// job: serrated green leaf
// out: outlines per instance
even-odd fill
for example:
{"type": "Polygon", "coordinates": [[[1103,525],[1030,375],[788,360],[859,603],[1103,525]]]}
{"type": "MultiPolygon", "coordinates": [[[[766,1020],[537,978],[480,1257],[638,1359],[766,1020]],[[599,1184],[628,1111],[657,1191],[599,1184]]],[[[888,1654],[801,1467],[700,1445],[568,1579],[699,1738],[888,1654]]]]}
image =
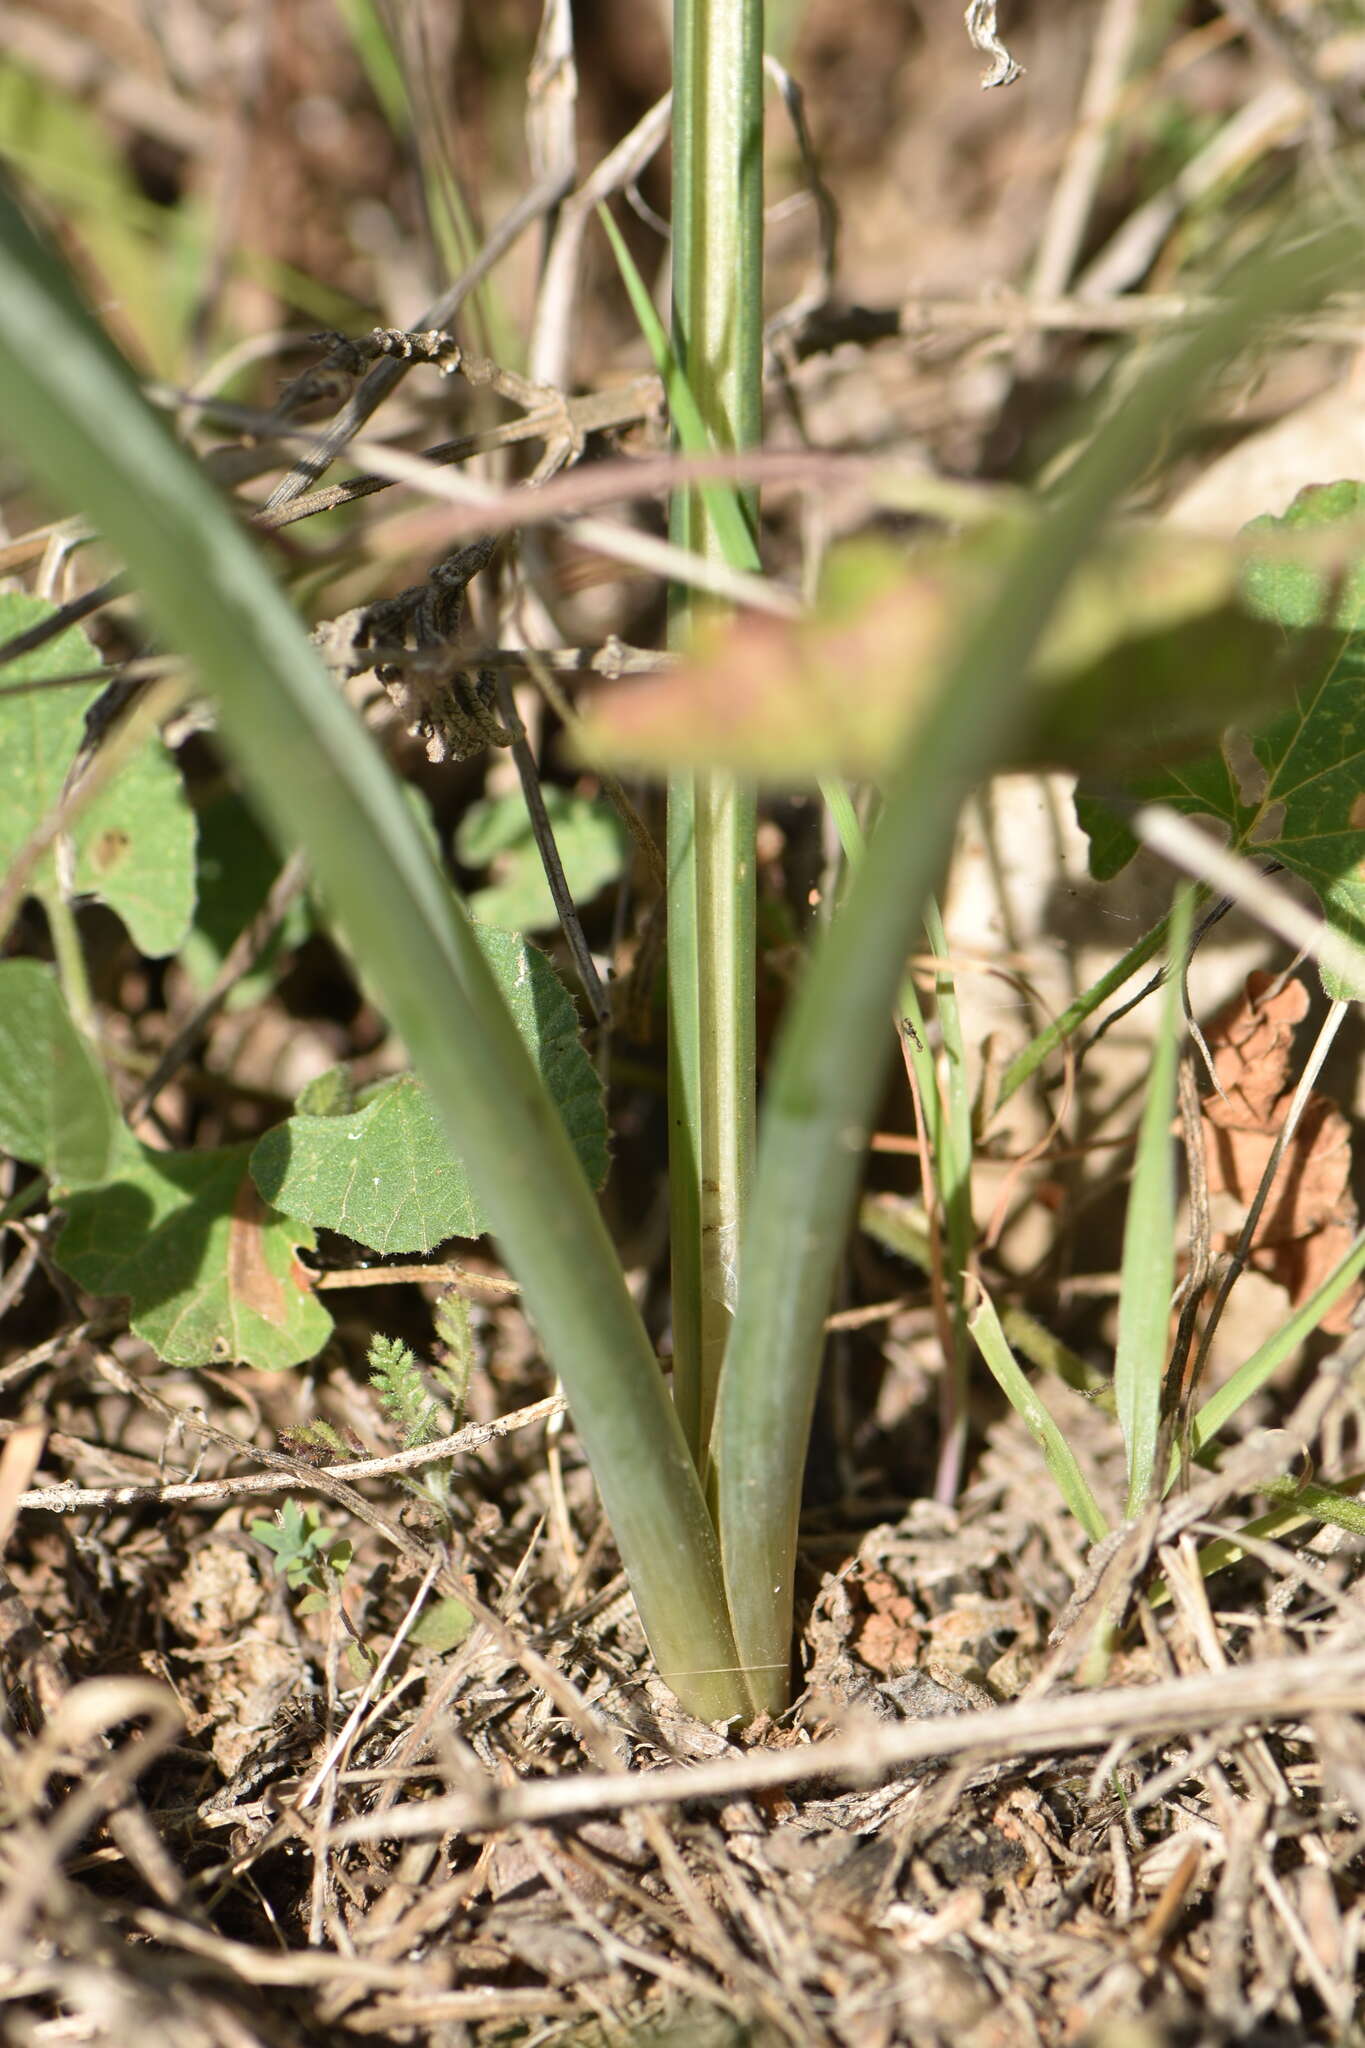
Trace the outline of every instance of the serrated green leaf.
{"type": "Polygon", "coordinates": [[[116,1102],[91,1044],[73,1025],[54,973],[36,961],[12,960],[0,963],[0,1147],[17,1158],[43,1168],[59,1190],[93,1186],[105,1179],[126,1135],[116,1102]]]}
{"type": "MultiPolygon", "coordinates": [[[[382,1087],[352,1115],[294,1116],[261,1139],[252,1155],[252,1173],[263,1197],[291,1216],[341,1232],[378,1253],[425,1253],[447,1238],[479,1236],[489,1225],[463,1164],[452,1152],[423,1087],[413,1076],[402,1076],[382,1087]]],[[[600,1186],[607,1168],[607,1134],[600,1082],[582,1047],[574,1005],[545,957],[515,934],[481,927],[478,939],[567,1128],[589,1181],[600,1186]]]]}
{"type": "MultiPolygon", "coordinates": [[[[177,767],[160,737],[153,734],[112,783],[81,812],[73,830],[76,890],[100,899],[120,916],[140,950],[154,959],[176,951],[189,929],[195,901],[195,825],[177,767]]],[[[57,803],[84,734],[85,713],[102,693],[98,683],[42,689],[0,699],[0,870],[6,865],[57,803]]],[[[99,667],[99,656],[82,630],[74,627],[39,649],[5,665],[6,686],[99,667]]],[[[7,639],[53,614],[53,605],[22,595],[0,594],[0,640],[7,639]]],[[[50,855],[32,877],[36,895],[55,886],[50,855]]]]}
{"type": "Polygon", "coordinates": [[[462,1602],[452,1596],[447,1596],[427,1606],[409,1631],[407,1640],[414,1645],[445,1653],[457,1647],[468,1636],[473,1620],[471,1612],[462,1602]]]}
{"type": "Polygon", "coordinates": [[[311,1277],[295,1255],[315,1242],[309,1228],[264,1207],[248,1173],[249,1143],[200,1153],[154,1153],[128,1140],[117,1164],[117,1177],[104,1186],[72,1195],[55,1253],[58,1265],[92,1293],[128,1298],[132,1328],[167,1362],[189,1366],[236,1361],[271,1371],[313,1358],[331,1333],[331,1319],[313,1294],[311,1277]]]}
{"type": "MultiPolygon", "coordinates": [[[[454,842],[457,859],[471,870],[492,866],[494,878],[489,885],[468,895],[469,908],[482,923],[509,930],[531,932],[556,928],[558,918],[524,801],[519,793],[475,802],[461,820],[454,842]]],[[[587,798],[551,785],[543,793],[570,894],[580,909],[621,872],[627,855],[627,833],[618,815],[607,800],[587,798]]]]}
{"type": "MultiPolygon", "coordinates": [[[[1331,637],[1331,652],[1314,682],[1296,691],[1291,708],[1253,731],[1226,730],[1217,751],[1134,779],[1124,786],[1127,797],[1210,818],[1226,827],[1232,851],[1258,859],[1276,861],[1311,885],[1331,927],[1358,945],[1365,942],[1365,631],[1349,630],[1331,637]]],[[[1277,562],[1254,566],[1253,601],[1269,615],[1295,626],[1317,624],[1328,597],[1320,578],[1299,565],[1277,562]]],[[[1090,870],[1098,880],[1111,879],[1136,852],[1136,841],[1104,790],[1081,784],[1076,797],[1077,818],[1090,839],[1090,870]]],[[[1356,485],[1312,494],[1313,502],[1277,521],[1255,523],[1260,532],[1313,522],[1314,515],[1339,517],[1359,509],[1356,485]]],[[[1349,628],[1365,624],[1365,571],[1356,571],[1339,602],[1338,619],[1349,628]]],[[[1324,970],[1324,985],[1333,997],[1357,997],[1365,991],[1324,970]]]]}

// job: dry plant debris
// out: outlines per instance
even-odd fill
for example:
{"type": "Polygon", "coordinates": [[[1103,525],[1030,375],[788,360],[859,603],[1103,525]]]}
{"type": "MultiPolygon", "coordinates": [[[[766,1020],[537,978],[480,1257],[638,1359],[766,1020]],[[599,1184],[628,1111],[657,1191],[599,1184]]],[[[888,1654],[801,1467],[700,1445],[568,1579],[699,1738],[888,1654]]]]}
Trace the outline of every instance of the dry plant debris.
{"type": "MultiPolygon", "coordinates": [[[[1287,1113],[1295,1084],[1291,1063],[1295,1032],[1308,1013],[1310,998],[1303,979],[1258,972],[1249,976],[1244,993],[1216,1016],[1205,1032],[1217,1086],[1202,1101],[1209,1192],[1227,1194],[1245,1211],[1253,1200],[1287,1113]]],[[[1252,1238],[1251,1264],[1285,1287],[1294,1306],[1302,1304],[1341,1257],[1357,1232],[1357,1209],[1351,1185],[1351,1125],[1330,1098],[1316,1092],[1309,1097],[1252,1238]]],[[[1363,1291],[1358,1284],[1340,1299],[1320,1327],[1338,1335],[1350,1328],[1363,1291]]],[[[1232,1251],[1241,1233],[1234,1228],[1215,1234],[1219,1251],[1232,1251]]]]}

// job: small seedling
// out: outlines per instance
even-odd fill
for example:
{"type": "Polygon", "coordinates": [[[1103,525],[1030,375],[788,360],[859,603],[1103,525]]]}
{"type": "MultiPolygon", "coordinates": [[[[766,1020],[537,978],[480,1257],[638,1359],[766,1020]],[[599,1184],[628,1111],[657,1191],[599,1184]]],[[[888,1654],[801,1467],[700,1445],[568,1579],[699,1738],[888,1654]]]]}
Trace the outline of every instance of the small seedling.
{"type": "Polygon", "coordinates": [[[288,1498],[272,1521],[257,1517],[250,1525],[250,1533],[274,1553],[275,1570],[284,1576],[291,1590],[306,1592],[298,1611],[303,1614],[331,1610],[353,1559],[353,1545],[323,1524],[316,1510],[288,1498]]]}

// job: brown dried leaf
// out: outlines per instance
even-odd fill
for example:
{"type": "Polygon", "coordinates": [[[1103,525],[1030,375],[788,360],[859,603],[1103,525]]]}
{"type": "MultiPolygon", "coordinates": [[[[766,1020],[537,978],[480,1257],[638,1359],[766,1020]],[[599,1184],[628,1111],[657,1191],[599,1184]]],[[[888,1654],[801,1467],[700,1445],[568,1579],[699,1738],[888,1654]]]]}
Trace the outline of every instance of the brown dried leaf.
{"type": "MultiPolygon", "coordinates": [[[[1223,1095],[1211,1094],[1202,1104],[1209,1190],[1228,1194],[1245,1208],[1251,1204],[1287,1113],[1292,1089],[1290,1067],[1295,1029],[1307,1014],[1309,999],[1305,984],[1295,979],[1277,987],[1278,977],[1254,972],[1243,993],[1208,1027],[1206,1038],[1223,1095]]],[[[1302,1304],[1345,1252],[1359,1226],[1350,1184],[1352,1131],[1346,1118],[1325,1096],[1312,1095],[1281,1165],[1253,1239],[1251,1264],[1286,1288],[1294,1307],[1302,1304]]],[[[1330,1334],[1345,1331],[1364,1289],[1359,1283],[1338,1302],[1320,1326],[1330,1334]]],[[[1218,1250],[1232,1249],[1239,1232],[1227,1230],[1216,1237],[1218,1250]]]]}

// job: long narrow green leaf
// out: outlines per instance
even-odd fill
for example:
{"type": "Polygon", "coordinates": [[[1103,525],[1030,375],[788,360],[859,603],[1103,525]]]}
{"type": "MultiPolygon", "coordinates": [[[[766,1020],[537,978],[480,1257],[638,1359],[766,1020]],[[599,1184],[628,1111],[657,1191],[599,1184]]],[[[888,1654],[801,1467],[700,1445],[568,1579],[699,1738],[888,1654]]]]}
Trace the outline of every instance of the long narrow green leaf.
{"type": "Polygon", "coordinates": [[[423,841],[399,787],[314,655],[297,620],[234,519],[173,440],[7,195],[0,190],[0,430],[62,507],[82,511],[123,554],[166,638],[192,658],[218,702],[222,732],[277,839],[306,852],[321,890],[405,1042],[483,1198],[569,1397],[661,1668],[682,1699],[707,1716],[741,1713],[747,1706],[723,1599],[714,1535],[691,1458],[594,1200],[460,906],[423,841]]]}
{"type": "MultiPolygon", "coordinates": [[[[1291,1477],[1264,1483],[1257,1489],[1279,1499],[1282,1505],[1244,1525],[1244,1535],[1272,1542],[1317,1521],[1342,1527],[1355,1536],[1365,1535],[1365,1503],[1357,1496],[1365,1483],[1365,1470],[1342,1477],[1335,1485],[1298,1482],[1291,1477]]],[[[1199,1570],[1204,1578],[1243,1559],[1248,1553],[1233,1535],[1202,1545],[1198,1553],[1199,1570]]],[[[1155,1581],[1148,1598],[1155,1609],[1171,1597],[1162,1581],[1155,1581]]]]}
{"type": "Polygon", "coordinates": [[[974,1236],[972,1196],[973,1131],[965,1046],[955,981],[949,961],[948,942],[937,899],[931,897],[926,908],[926,934],[936,959],[935,1000],[944,1058],[944,1099],[934,1163],[943,1208],[948,1254],[948,1281],[952,1310],[953,1354],[945,1404],[945,1433],[936,1492],[939,1499],[956,1493],[965,1441],[968,1348],[964,1292],[974,1236]]]}
{"type": "Polygon", "coordinates": [[[1126,1452],[1129,1485],[1127,1511],[1131,1519],[1144,1508],[1150,1491],[1161,1413],[1161,1398],[1168,1356],[1171,1306],[1174,1285],[1176,1189],[1173,1126],[1184,967],[1192,919],[1193,890],[1182,888],[1171,913],[1167,976],[1125,1219],[1115,1363],[1116,1406],[1126,1452]]]}
{"type": "MultiPolygon", "coordinates": [[[[669,414],[679,445],[689,456],[711,452],[714,445],[689,384],[633,258],[604,203],[596,209],[631,302],[632,311],[646,341],[663,386],[669,414]]],[[[752,527],[746,517],[740,492],[726,481],[710,481],[696,487],[721,546],[724,558],[731,567],[758,572],[761,565],[752,527]]]]}
{"type": "Polygon", "coordinates": [[[1342,226],[1257,255],[1254,269],[1198,328],[1155,355],[1074,466],[1048,520],[1018,546],[991,605],[970,623],[909,748],[889,764],[885,803],[841,912],[822,933],[788,1017],[770,1071],[753,1201],[746,1234],[740,1307],[725,1365],[713,1443],[724,1570],[740,1652],[765,1705],[782,1705],[791,1645],[792,1590],[801,1479],[822,1354],[823,1326],[835,1264],[842,1250],[891,1034],[887,1028],[905,951],[948,845],[962,795],[1008,744],[1021,712],[1018,680],[1069,575],[1113,501],[1149,464],[1152,448],[1188,407],[1210,374],[1254,337],[1272,312],[1315,301],[1358,262],[1358,229],[1342,226]]]}
{"type": "Polygon", "coordinates": [[[969,1330],[995,1379],[1040,1446],[1047,1465],[1069,1508],[1094,1543],[1103,1539],[1109,1528],[1065,1436],[1034,1390],[1011,1351],[992,1301],[983,1295],[982,1304],[970,1319],[969,1330]]]}

